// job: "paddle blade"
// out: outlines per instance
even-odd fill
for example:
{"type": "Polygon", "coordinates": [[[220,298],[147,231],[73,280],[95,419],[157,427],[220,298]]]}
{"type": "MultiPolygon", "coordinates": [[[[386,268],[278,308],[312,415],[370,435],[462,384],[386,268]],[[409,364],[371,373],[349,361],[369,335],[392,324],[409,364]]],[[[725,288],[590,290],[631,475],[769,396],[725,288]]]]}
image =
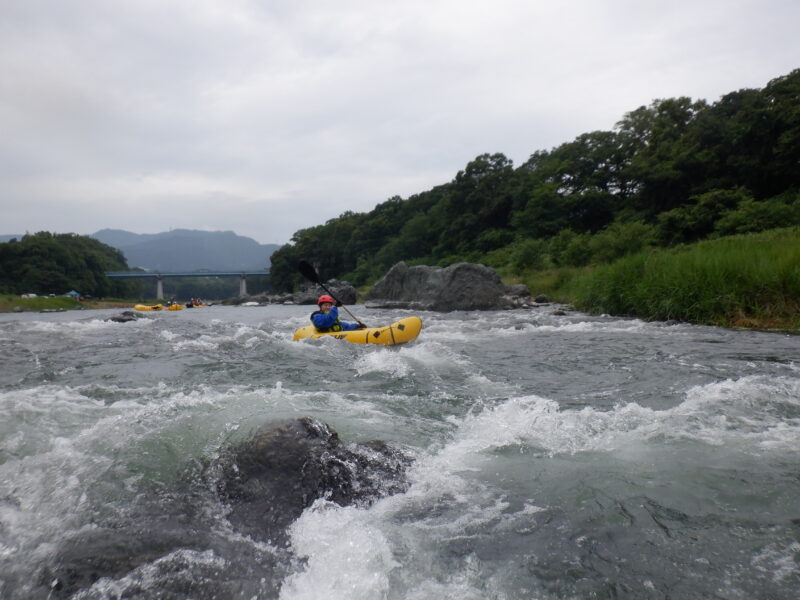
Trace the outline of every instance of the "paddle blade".
{"type": "Polygon", "coordinates": [[[310,281],[318,284],[321,283],[319,276],[314,267],[309,263],[305,261],[300,261],[298,265],[298,269],[303,276],[310,281]]]}

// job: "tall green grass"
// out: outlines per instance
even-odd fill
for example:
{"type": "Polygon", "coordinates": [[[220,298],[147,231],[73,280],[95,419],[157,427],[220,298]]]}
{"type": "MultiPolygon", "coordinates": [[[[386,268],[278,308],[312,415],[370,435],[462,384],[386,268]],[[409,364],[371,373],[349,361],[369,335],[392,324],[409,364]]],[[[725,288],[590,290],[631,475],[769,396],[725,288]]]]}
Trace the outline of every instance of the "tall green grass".
{"type": "Polygon", "coordinates": [[[54,297],[50,297],[44,296],[32,298],[22,298],[18,295],[10,295],[4,294],[0,296],[0,312],[5,312],[12,311],[16,306],[19,310],[26,311],[36,311],[48,309],[73,309],[81,306],[80,302],[72,298],[60,296],[54,297]]]}
{"type": "Polygon", "coordinates": [[[753,234],[726,237],[668,250],[646,251],[632,255],[575,276],[566,282],[561,292],[570,298],[575,307],[588,312],[641,317],[650,320],[678,320],[696,323],[722,325],[797,328],[800,324],[800,229],[795,227],[753,234]]]}

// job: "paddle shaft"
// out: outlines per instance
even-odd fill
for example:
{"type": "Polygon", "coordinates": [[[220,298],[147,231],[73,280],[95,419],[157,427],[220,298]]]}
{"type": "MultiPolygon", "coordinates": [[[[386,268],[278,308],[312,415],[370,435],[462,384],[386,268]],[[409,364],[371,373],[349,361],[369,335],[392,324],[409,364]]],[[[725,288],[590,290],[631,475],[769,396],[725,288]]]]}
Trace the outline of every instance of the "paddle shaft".
{"type": "Polygon", "coordinates": [[[338,302],[347,313],[353,319],[361,325],[365,325],[347,309],[339,299],[335,297],[333,293],[323,284],[315,268],[309,263],[305,261],[301,261],[299,264],[299,271],[309,280],[321,286],[324,291],[325,291],[338,302]]]}

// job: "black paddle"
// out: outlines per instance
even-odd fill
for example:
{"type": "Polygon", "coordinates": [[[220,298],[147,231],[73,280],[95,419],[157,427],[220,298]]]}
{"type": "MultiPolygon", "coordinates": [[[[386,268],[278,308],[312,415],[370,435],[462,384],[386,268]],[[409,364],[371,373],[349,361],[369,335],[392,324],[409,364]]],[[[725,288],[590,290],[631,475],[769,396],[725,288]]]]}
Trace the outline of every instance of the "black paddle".
{"type": "Polygon", "coordinates": [[[347,313],[352,318],[363,327],[367,326],[363,323],[348,310],[333,294],[322,282],[315,268],[309,263],[305,261],[300,261],[298,267],[301,274],[310,281],[317,284],[333,298],[347,313]]]}

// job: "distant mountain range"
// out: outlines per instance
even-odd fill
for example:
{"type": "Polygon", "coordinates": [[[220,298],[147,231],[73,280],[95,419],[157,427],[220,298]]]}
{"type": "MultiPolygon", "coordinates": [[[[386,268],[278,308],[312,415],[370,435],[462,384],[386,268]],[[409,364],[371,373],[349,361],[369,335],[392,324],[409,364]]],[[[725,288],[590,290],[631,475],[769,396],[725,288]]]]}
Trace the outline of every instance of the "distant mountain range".
{"type": "Polygon", "coordinates": [[[240,236],[231,231],[204,231],[180,229],[154,234],[137,234],[123,230],[103,229],[89,236],[123,252],[130,268],[139,267],[154,271],[194,271],[203,269],[232,271],[239,270],[258,270],[270,268],[270,255],[281,246],[277,244],[260,244],[251,238],[240,236]]]}

